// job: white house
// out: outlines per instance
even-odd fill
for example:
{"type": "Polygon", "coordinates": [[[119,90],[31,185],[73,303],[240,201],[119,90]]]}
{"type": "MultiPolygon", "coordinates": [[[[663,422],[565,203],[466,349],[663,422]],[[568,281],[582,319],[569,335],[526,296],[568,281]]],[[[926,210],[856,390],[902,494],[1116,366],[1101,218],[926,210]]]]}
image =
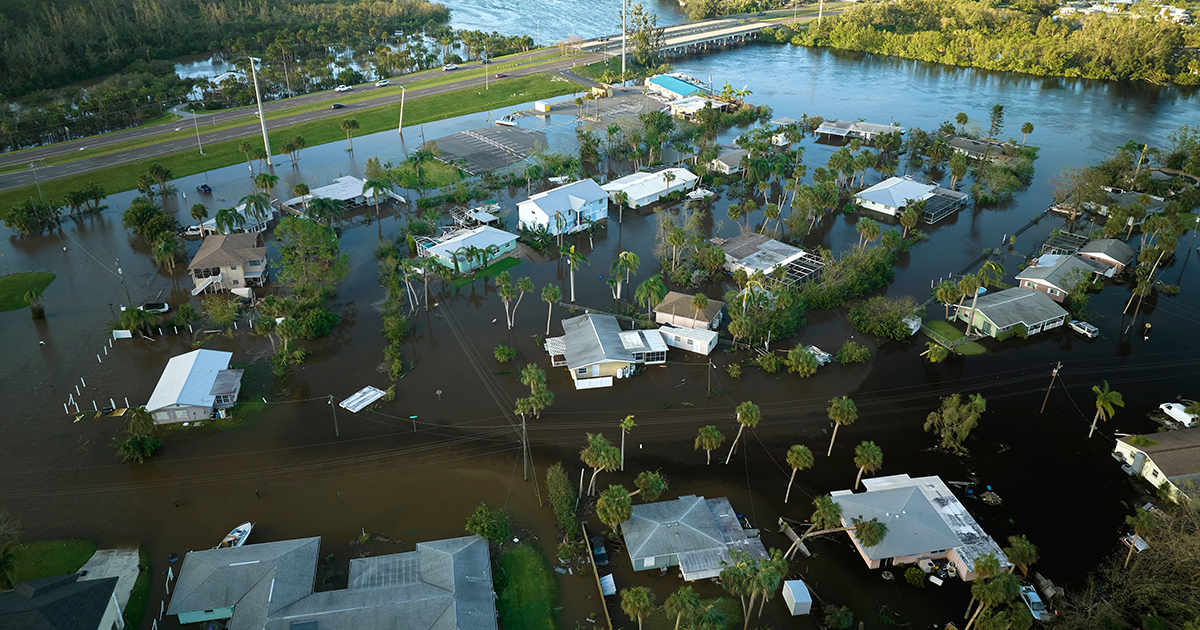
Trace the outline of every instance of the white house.
{"type": "Polygon", "coordinates": [[[486,225],[474,228],[459,230],[450,233],[440,240],[418,240],[418,254],[434,258],[443,264],[459,272],[464,272],[483,266],[489,262],[505,256],[515,250],[517,235],[486,225]]]}
{"type": "Polygon", "coordinates": [[[655,315],[655,322],[659,324],[669,324],[673,326],[701,329],[717,329],[721,325],[724,302],[713,300],[708,300],[705,308],[698,313],[691,303],[695,296],[679,292],[670,291],[654,309],[655,315]]]}
{"type": "Polygon", "coordinates": [[[927,223],[935,223],[965,205],[967,197],[964,193],[917,181],[907,177],[892,177],[862,191],[855,196],[856,202],[862,207],[892,216],[899,216],[911,202],[924,201],[926,205],[922,218],[927,223]]]}
{"type": "MultiPolygon", "coordinates": [[[[263,217],[259,218],[248,212],[244,203],[236,207],[235,212],[242,218],[242,226],[232,227],[228,230],[233,233],[246,233],[263,232],[267,230],[271,222],[276,218],[274,206],[268,206],[263,217]]],[[[202,222],[198,231],[195,225],[187,228],[187,234],[194,235],[198,232],[203,235],[219,234],[223,232],[218,229],[216,217],[215,215],[202,222]]]]}
{"type": "Polygon", "coordinates": [[[725,269],[730,272],[741,269],[751,276],[758,270],[769,276],[777,267],[786,266],[805,257],[806,253],[801,249],[773,239],[765,235],[756,233],[747,233],[719,242],[725,253],[725,269]]]}
{"type": "Polygon", "coordinates": [[[695,186],[699,178],[687,169],[674,167],[654,172],[641,172],[632,174],[610,182],[601,187],[615,203],[617,199],[617,193],[624,192],[628,200],[627,205],[632,208],[638,208],[657,201],[663,197],[677,191],[687,191],[695,186]]]}
{"type": "Polygon", "coordinates": [[[699,354],[708,355],[715,349],[718,339],[718,332],[702,328],[690,328],[665,326],[660,327],[659,332],[667,345],[699,354]]]}
{"type": "Polygon", "coordinates": [[[861,121],[844,121],[832,120],[823,122],[814,132],[815,137],[837,138],[844,140],[855,138],[872,141],[879,135],[897,132],[904,134],[907,130],[897,125],[886,125],[861,121]]]}
{"type": "Polygon", "coordinates": [[[1163,488],[1174,499],[1178,500],[1184,495],[1195,498],[1197,486],[1200,481],[1200,428],[1189,428],[1150,434],[1142,436],[1126,436],[1118,438],[1112,456],[1123,463],[1122,469],[1132,476],[1140,476],[1156,487],[1163,488]]]}
{"type": "Polygon", "coordinates": [[[551,234],[570,233],[581,231],[587,227],[587,220],[598,221],[608,218],[608,193],[592,179],[584,179],[536,194],[524,201],[518,203],[519,228],[529,230],[544,226],[551,234]]]}
{"type": "Polygon", "coordinates": [[[710,169],[721,173],[725,175],[730,175],[742,171],[741,160],[749,155],[749,151],[744,149],[736,149],[722,154],[710,161],[708,165],[710,169]]]}
{"type": "Polygon", "coordinates": [[[230,407],[236,403],[240,388],[243,369],[228,369],[233,353],[229,352],[200,349],[170,359],[145,407],[157,424],[201,420],[211,418],[215,410],[230,407]]]}
{"type": "Polygon", "coordinates": [[[338,200],[350,206],[374,204],[374,197],[364,193],[363,188],[365,180],[351,176],[336,177],[330,185],[309,190],[309,194],[292,198],[281,204],[297,214],[305,214],[304,210],[305,204],[315,198],[328,198],[338,200]]]}
{"type": "Polygon", "coordinates": [[[615,316],[591,313],[562,321],[564,336],[546,338],[544,347],[550,356],[553,367],[567,367],[578,390],[612,386],[614,378],[622,378],[632,375],[635,364],[665,364],[667,347],[657,330],[638,330],[622,331],[615,316]]]}

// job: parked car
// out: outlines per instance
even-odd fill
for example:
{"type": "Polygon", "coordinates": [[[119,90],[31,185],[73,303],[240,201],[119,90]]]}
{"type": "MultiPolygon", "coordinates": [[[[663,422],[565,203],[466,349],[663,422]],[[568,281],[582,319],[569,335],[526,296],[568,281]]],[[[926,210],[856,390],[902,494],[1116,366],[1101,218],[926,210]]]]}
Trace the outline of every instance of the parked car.
{"type": "Polygon", "coordinates": [[[213,189],[207,184],[201,184],[196,187],[197,192],[203,194],[211,194],[213,189]]]}
{"type": "Polygon", "coordinates": [[[1052,615],[1042,600],[1033,586],[1020,586],[1020,595],[1025,604],[1029,609],[1034,619],[1040,621],[1049,619],[1052,615]]]}
{"type": "Polygon", "coordinates": [[[385,79],[376,82],[375,85],[377,87],[385,87],[389,85],[391,85],[390,84],[389,80],[385,79]]]}
{"type": "Polygon", "coordinates": [[[507,73],[505,73],[501,72],[494,75],[494,78],[504,78],[508,76],[507,73]]]}
{"type": "Polygon", "coordinates": [[[591,544],[591,549],[596,566],[605,566],[609,563],[609,559],[603,537],[599,536],[592,536],[590,540],[591,544]]]}
{"type": "Polygon", "coordinates": [[[150,313],[165,313],[169,311],[169,305],[164,302],[148,302],[138,307],[138,310],[150,313]]]}
{"type": "Polygon", "coordinates": [[[1196,415],[1187,413],[1185,405],[1180,403],[1163,403],[1159,405],[1159,409],[1174,420],[1180,423],[1187,428],[1197,427],[1198,419],[1196,415]]]}
{"type": "Polygon", "coordinates": [[[1088,338],[1095,338],[1099,336],[1100,332],[1097,327],[1081,320],[1071,320],[1068,325],[1071,329],[1088,338]]]}
{"type": "Polygon", "coordinates": [[[457,70],[458,66],[455,64],[447,64],[443,66],[443,71],[450,71],[457,70]]]}
{"type": "Polygon", "coordinates": [[[205,228],[201,225],[190,225],[182,229],[180,233],[184,236],[204,236],[213,233],[209,228],[205,228]]]}
{"type": "Polygon", "coordinates": [[[338,103],[334,103],[331,105],[331,109],[342,109],[346,106],[345,105],[338,103]]]}
{"type": "Polygon", "coordinates": [[[335,92],[347,92],[352,90],[352,87],[347,85],[339,85],[335,88],[335,92]]]}

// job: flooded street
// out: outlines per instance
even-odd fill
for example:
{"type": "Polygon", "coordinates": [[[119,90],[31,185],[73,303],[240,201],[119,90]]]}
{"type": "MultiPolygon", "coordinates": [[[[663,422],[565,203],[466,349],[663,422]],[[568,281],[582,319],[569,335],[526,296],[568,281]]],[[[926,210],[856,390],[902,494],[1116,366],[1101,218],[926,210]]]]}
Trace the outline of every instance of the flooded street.
{"type": "MultiPolygon", "coordinates": [[[[73,422],[62,406],[80,386],[81,407],[145,403],[168,357],[191,350],[191,335],[166,331],[152,341],[109,340],[104,328],[126,300],[117,258],[134,304],[161,296],[174,307],[190,299],[187,272],[155,270],[145,245],[121,228],[121,213],[135,193],[109,196],[109,211],[45,237],[0,241],[0,273],[45,269],[59,275],[45,293],[47,319],[33,323],[25,309],[0,314],[5,359],[0,364],[0,506],[21,516],[30,538],[83,537],[107,547],[143,543],[160,573],[169,554],[210,547],[240,521],[255,521],[251,543],[319,535],[341,572],[364,549],[348,544],[364,530],[404,542],[366,546],[374,554],[411,550],[416,542],[460,535],[467,515],[482,500],[513,515],[515,537],[536,537],[549,559],[556,551],[553,513],[539,506],[533,483],[524,481],[512,405],[527,391],[508,370],[533,362],[545,369],[555,404],[528,426],[539,484],[547,466],[560,461],[574,480],[586,431],[619,438],[618,420],[632,413],[638,425],[628,438],[625,473],[599,475],[598,484],[631,483],[642,470],[662,470],[674,495],[726,496],[762,533],[767,548],[787,546],[775,525],[779,516],[807,519],[813,496],[853,486],[852,445],[873,439],[887,455],[881,474],[938,475],[950,482],[976,477],[1003,497],[1003,506],[966,503],[995,540],[1025,533],[1042,551],[1036,569],[1060,584],[1079,586],[1086,572],[1115,548],[1124,517],[1141,498],[1110,456],[1114,434],[1155,430],[1146,413],[1161,402],[1197,396],[1200,305],[1197,254],[1188,234],[1161,277],[1183,289],[1177,297],[1150,297],[1137,320],[1154,323],[1150,340],[1125,334],[1128,285],[1109,285],[1089,303],[1103,336],[1088,342],[1063,327],[982,355],[932,365],[920,358],[925,339],[883,343],[852,331],[842,309],[810,312],[798,339],[780,341],[780,349],[800,342],[834,350],[851,335],[873,351],[869,364],[825,367],[809,380],[748,369],[741,379],[729,379],[723,365],[744,357],[714,352],[713,395],[707,399],[704,357],[672,350],[667,361],[609,389],[576,392],[565,369],[553,368],[533,338],[546,332],[547,306],[537,296],[548,283],[567,289],[569,274],[562,261],[523,249],[512,277],[530,276],[537,290],[520,304],[514,331],[505,330],[503,304],[483,279],[460,288],[430,283],[432,311],[414,313],[403,357],[415,367],[397,383],[397,398],[374,413],[353,414],[329,405],[370,384],[385,389],[379,283],[373,252],[380,238],[392,238],[409,213],[386,207],[379,221],[348,223],[340,241],[353,264],[336,297],[341,323],[330,336],[300,345],[313,352],[292,377],[273,383],[262,359],[271,344],[241,321],[233,336],[210,339],[205,348],[234,351],[233,365],[250,365],[242,397],[266,399],[266,409],[234,430],[173,428],[150,463],[120,465],[108,443],[122,428],[117,418],[73,422]],[[990,404],[964,458],[940,452],[920,426],[941,395],[981,392],[990,404]],[[697,427],[715,423],[732,439],[734,406],[745,399],[761,405],[763,418],[727,467],[692,449],[697,427]],[[1125,408],[1085,440],[1095,403],[1090,387],[1105,379],[1125,396],[1125,408]],[[833,456],[826,458],[828,399],[844,394],[855,398],[860,420],[840,432],[833,456]],[[785,507],[787,447],[798,442],[818,452],[816,466],[797,475],[793,498],[785,507]],[[1053,364],[1065,365],[1044,415],[1038,415],[1053,364]],[[517,363],[500,367],[491,351],[498,342],[517,348],[517,363]],[[1087,525],[1069,528],[1053,513],[1087,525]]],[[[1163,147],[1168,133],[1198,118],[1200,95],[1162,88],[996,74],[862,55],[769,46],[751,46],[674,63],[684,73],[751,88],[750,102],[771,105],[776,116],[858,119],[932,129],[962,110],[980,121],[995,102],[1004,104],[1008,137],[1027,119],[1036,126],[1028,142],[1041,147],[1034,183],[1004,205],[967,209],[928,230],[930,240],[901,255],[888,293],[926,297],[930,282],[948,276],[1028,222],[1050,203],[1050,178],[1065,167],[1093,164],[1130,138],[1163,147]]],[[[918,589],[867,570],[843,536],[809,545],[818,557],[793,563],[824,601],[849,605],[872,628],[883,605],[918,628],[959,615],[968,596],[962,582],[918,589]]],[[[341,175],[361,175],[366,158],[401,160],[425,139],[489,124],[485,113],[432,124],[356,138],[353,155],[340,142],[304,150],[298,171],[281,155],[274,160],[281,191],[303,181],[315,188],[341,175]]],[[[653,214],[628,211],[589,239],[573,238],[591,262],[576,272],[577,305],[611,311],[613,301],[603,279],[620,251],[641,255],[640,280],[655,272],[653,214]]],[[[166,204],[185,226],[198,183],[211,184],[210,215],[253,191],[245,163],[175,181],[182,195],[166,204]]],[[[601,613],[592,577],[562,576],[560,628],[601,613]]],[[[858,242],[855,215],[824,220],[803,245],[843,251],[858,242]]],[[[615,555],[619,586],[651,585],[661,602],[683,583],[673,575],[629,571],[628,555],[615,555]]],[[[1019,264],[1061,221],[1050,217],[1020,236],[1003,261],[1010,284],[1019,264]]],[[[809,628],[813,619],[789,620],[778,598],[767,605],[761,625],[809,628]]],[[[573,127],[556,117],[545,123],[552,150],[570,151],[573,127]]],[[[466,28],[489,7],[451,3],[456,27],[466,28]]],[[[737,234],[722,199],[713,208],[714,237],[737,234]]],[[[511,228],[524,188],[496,192],[511,228]]],[[[805,139],[808,169],[823,164],[834,148],[805,139]]],[[[487,28],[515,34],[532,24],[527,14],[487,28]]],[[[545,14],[582,25],[594,23],[550,3],[545,14]]],[[[596,34],[609,31],[613,8],[595,7],[596,34]]],[[[551,333],[558,334],[569,310],[555,305],[551,333]]],[[[161,578],[156,576],[150,609],[165,597],[161,578]]],[[[697,589],[706,597],[722,594],[707,582],[697,589]]],[[[942,305],[931,304],[925,317],[941,318],[942,305]]],[[[631,627],[615,606],[614,623],[631,627]]],[[[703,289],[717,299],[728,286],[703,289]]]]}

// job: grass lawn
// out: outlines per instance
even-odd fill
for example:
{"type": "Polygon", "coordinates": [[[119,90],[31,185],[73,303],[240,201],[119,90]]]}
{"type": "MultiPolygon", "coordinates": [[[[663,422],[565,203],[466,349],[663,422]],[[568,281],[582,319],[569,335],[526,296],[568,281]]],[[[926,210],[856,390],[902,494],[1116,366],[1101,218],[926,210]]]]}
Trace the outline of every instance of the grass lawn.
{"type": "Polygon", "coordinates": [[[521,263],[520,259],[511,256],[507,256],[475,272],[474,276],[457,279],[453,281],[454,286],[459,287],[466,286],[479,279],[488,278],[496,275],[521,263]]]}
{"type": "Polygon", "coordinates": [[[134,629],[140,628],[150,592],[152,571],[149,556],[144,547],[139,547],[139,573],[136,579],[124,611],[126,627],[134,629]]]}
{"type": "Polygon", "coordinates": [[[507,551],[500,559],[497,571],[493,578],[497,595],[496,603],[501,627],[506,630],[556,630],[555,607],[557,602],[559,585],[545,559],[536,547],[525,545],[507,551]]]}
{"type": "Polygon", "coordinates": [[[952,342],[964,336],[965,334],[964,330],[958,328],[949,322],[942,319],[931,320],[924,322],[924,326],[928,328],[937,334],[952,342]]]}
{"type": "Polygon", "coordinates": [[[969,342],[955,347],[954,352],[960,355],[967,356],[971,356],[985,354],[987,351],[984,346],[976,342],[969,342]]]}
{"type": "Polygon", "coordinates": [[[23,581],[73,573],[79,570],[97,550],[97,545],[89,541],[76,539],[61,539],[55,540],[38,541],[20,544],[15,551],[15,566],[13,578],[14,584],[23,581]]]}
{"type": "MultiPolygon", "coordinates": [[[[439,187],[448,186],[456,183],[462,179],[462,172],[456,167],[440,162],[432,161],[425,164],[423,168],[427,187],[439,187]]],[[[415,165],[406,162],[392,171],[399,179],[399,186],[406,188],[417,188],[417,173],[415,165]]]]}
{"type": "MultiPolygon", "coordinates": [[[[478,87],[464,88],[445,93],[413,99],[406,103],[405,120],[410,126],[572,93],[581,88],[577,85],[544,73],[504,79],[488,90],[478,87]]],[[[236,149],[242,139],[232,139],[205,145],[206,156],[199,156],[193,149],[162,155],[154,158],[56,179],[41,184],[49,198],[60,198],[68,191],[80,188],[90,182],[102,182],[110,194],[136,188],[136,179],[152,164],[157,163],[170,170],[176,178],[244,162],[246,157],[236,149]]],[[[305,137],[308,147],[345,140],[345,134],[340,128],[340,120],[347,118],[356,119],[360,125],[358,136],[393,129],[398,121],[398,105],[385,105],[349,112],[345,115],[306,122],[271,130],[271,136],[280,144],[295,136],[305,137]]],[[[8,209],[36,192],[36,188],[27,186],[0,192],[0,219],[7,215],[8,209]]]]}
{"type": "Polygon", "coordinates": [[[56,277],[54,273],[40,272],[12,274],[0,277],[0,312],[16,310],[27,306],[23,299],[25,295],[31,288],[43,292],[56,277]]]}
{"type": "MultiPolygon", "coordinates": [[[[716,599],[701,599],[703,606],[709,606],[715,602],[718,610],[725,612],[728,616],[728,621],[725,626],[725,630],[731,630],[742,627],[743,623],[742,606],[737,597],[728,596],[716,599]]],[[[674,630],[676,619],[666,613],[665,608],[660,606],[650,615],[643,619],[643,630],[674,630]]],[[[663,601],[670,594],[664,593],[663,601]]],[[[774,604],[770,601],[768,607],[774,604]]]]}

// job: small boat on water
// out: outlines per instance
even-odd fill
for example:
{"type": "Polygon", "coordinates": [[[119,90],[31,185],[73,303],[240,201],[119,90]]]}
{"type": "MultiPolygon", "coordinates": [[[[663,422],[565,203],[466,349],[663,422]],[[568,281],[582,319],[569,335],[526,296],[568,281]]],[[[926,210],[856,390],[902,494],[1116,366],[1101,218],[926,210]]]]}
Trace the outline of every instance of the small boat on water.
{"type": "Polygon", "coordinates": [[[251,532],[254,525],[252,522],[245,522],[234,529],[228,534],[224,538],[215,548],[230,548],[243,546],[251,532]]]}
{"type": "Polygon", "coordinates": [[[703,200],[716,194],[712,191],[704,188],[697,188],[686,195],[688,199],[697,200],[703,200]]]}

